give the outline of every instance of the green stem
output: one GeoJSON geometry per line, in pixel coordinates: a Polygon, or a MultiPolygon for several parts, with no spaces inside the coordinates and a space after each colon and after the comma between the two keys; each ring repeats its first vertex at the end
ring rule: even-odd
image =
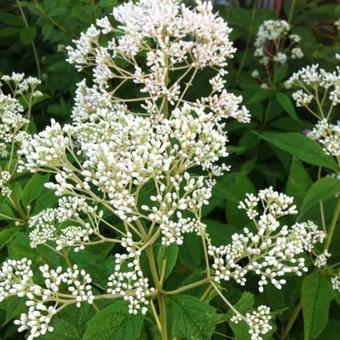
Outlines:
{"type": "Polygon", "coordinates": [[[288,337],[289,333],[297,318],[302,309],[302,303],[301,299],[297,305],[296,305],[294,310],[291,315],[289,320],[280,338],[281,340],[285,340],[288,337]]]}
{"type": "MultiPolygon", "coordinates": [[[[31,44],[37,70],[37,74],[40,79],[41,77],[41,71],[38,54],[37,51],[34,41],[33,40],[31,44]]],[[[22,19],[26,28],[28,29],[29,27],[29,25],[24,12],[21,5],[19,0],[16,0],[17,5],[19,9],[22,19]]]]}
{"type": "Polygon", "coordinates": [[[162,330],[161,334],[162,340],[168,340],[167,321],[166,304],[164,295],[160,294],[158,298],[159,309],[160,315],[160,321],[162,330]]]}
{"type": "Polygon", "coordinates": [[[194,288],[208,283],[211,282],[212,278],[208,277],[201,280],[187,285],[176,289],[171,291],[169,291],[163,292],[167,295],[175,295],[180,293],[194,288]]]}
{"type": "Polygon", "coordinates": [[[14,208],[19,214],[21,218],[23,221],[27,221],[27,217],[25,212],[18,201],[16,199],[14,195],[13,195],[9,197],[9,200],[14,208]]]}
{"type": "Polygon", "coordinates": [[[243,68],[248,56],[250,43],[251,41],[251,34],[253,27],[253,25],[256,13],[256,8],[257,0],[255,0],[253,4],[251,21],[249,29],[249,31],[246,44],[246,48],[245,50],[240,64],[239,67],[236,78],[236,82],[238,82],[239,78],[240,75],[243,69],[243,68]]]}
{"type": "Polygon", "coordinates": [[[158,272],[157,270],[156,263],[152,247],[151,245],[150,247],[146,248],[146,252],[148,259],[150,267],[152,277],[158,293],[157,299],[159,308],[159,321],[161,325],[161,336],[162,340],[168,340],[167,322],[166,307],[165,297],[162,290],[163,289],[162,284],[158,276],[158,272]]]}
{"type": "Polygon", "coordinates": [[[289,24],[292,20],[295,8],[296,2],[296,0],[291,0],[291,2],[288,18],[288,19],[289,24]]]}
{"type": "Polygon", "coordinates": [[[324,250],[328,250],[330,246],[334,233],[337,223],[340,213],[340,198],[338,198],[335,209],[333,215],[331,223],[328,229],[328,234],[325,243],[324,250]]]}

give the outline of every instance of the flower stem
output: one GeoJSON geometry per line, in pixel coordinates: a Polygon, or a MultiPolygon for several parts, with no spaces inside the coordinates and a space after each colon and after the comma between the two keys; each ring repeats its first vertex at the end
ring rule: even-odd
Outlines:
{"type": "Polygon", "coordinates": [[[325,242],[324,250],[328,250],[330,246],[334,233],[336,227],[340,212],[340,198],[338,198],[337,201],[335,209],[333,215],[331,223],[328,229],[328,235],[325,242]]]}
{"type": "Polygon", "coordinates": [[[283,340],[285,340],[287,337],[298,316],[302,309],[302,301],[300,300],[298,304],[296,306],[290,317],[290,318],[282,334],[280,339],[283,340]]]}

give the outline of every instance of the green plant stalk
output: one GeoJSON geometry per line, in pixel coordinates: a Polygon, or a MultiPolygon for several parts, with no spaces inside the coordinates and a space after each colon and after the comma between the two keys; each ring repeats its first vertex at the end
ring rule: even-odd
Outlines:
{"type": "Polygon", "coordinates": [[[163,284],[159,278],[158,275],[155,258],[153,250],[151,245],[150,247],[146,248],[146,252],[148,259],[150,267],[152,277],[156,287],[157,293],[158,293],[157,298],[159,309],[159,320],[161,327],[161,336],[162,340],[168,340],[167,324],[166,305],[165,298],[162,290],[163,288],[163,284]]]}
{"type": "MultiPolygon", "coordinates": [[[[41,71],[38,54],[37,51],[34,41],[33,40],[31,44],[32,48],[34,57],[36,65],[38,78],[41,78],[41,71]]],[[[26,17],[19,0],[16,0],[16,3],[18,7],[23,21],[26,28],[28,29],[29,27],[29,25],[26,17]]]]}
{"type": "Polygon", "coordinates": [[[249,48],[251,39],[251,35],[250,32],[252,31],[253,27],[254,20],[256,15],[256,10],[257,0],[255,0],[253,3],[251,21],[248,35],[247,37],[246,48],[245,50],[240,64],[239,67],[236,78],[236,82],[238,82],[239,78],[240,75],[244,67],[244,65],[248,56],[249,52],[249,48]]]}
{"type": "Polygon", "coordinates": [[[302,309],[302,301],[300,300],[293,311],[287,324],[283,331],[283,332],[280,338],[281,340],[285,340],[288,336],[290,331],[296,320],[302,309]]]}
{"type": "Polygon", "coordinates": [[[328,250],[332,241],[337,223],[340,213],[340,198],[338,198],[337,201],[335,209],[333,215],[331,223],[328,230],[328,234],[325,243],[324,250],[328,250]]]}
{"type": "Polygon", "coordinates": [[[294,13],[296,4],[296,0],[291,0],[291,2],[288,18],[288,19],[289,24],[292,20],[294,13]]]}

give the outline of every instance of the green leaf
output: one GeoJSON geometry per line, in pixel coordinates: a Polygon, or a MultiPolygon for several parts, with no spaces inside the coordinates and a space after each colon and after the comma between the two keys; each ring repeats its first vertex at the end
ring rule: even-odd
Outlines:
{"type": "Polygon", "coordinates": [[[14,227],[5,228],[1,229],[0,234],[0,249],[6,245],[16,234],[19,230],[19,227],[14,226],[14,227]]]}
{"type": "Polygon", "coordinates": [[[226,205],[226,216],[228,224],[229,224],[235,227],[242,228],[244,224],[250,222],[246,214],[243,210],[238,209],[239,201],[245,198],[245,193],[254,193],[255,189],[248,177],[244,175],[240,175],[228,189],[229,198],[226,205]]]}
{"type": "Polygon", "coordinates": [[[333,170],[338,171],[338,166],[332,157],[326,154],[325,153],[320,145],[315,141],[305,136],[301,133],[287,132],[289,133],[276,133],[268,132],[260,135],[261,138],[267,141],[277,147],[287,152],[301,160],[305,162],[313,165],[322,166],[333,170]]]}
{"type": "Polygon", "coordinates": [[[302,284],[302,304],[303,308],[304,330],[304,340],[315,339],[319,335],[326,326],[329,314],[329,306],[333,296],[332,288],[329,281],[319,272],[315,272],[306,276],[302,284]]]}
{"type": "Polygon", "coordinates": [[[290,167],[288,180],[286,186],[286,193],[289,195],[295,196],[300,198],[304,198],[306,193],[312,184],[312,180],[302,164],[299,160],[293,159],[290,167]]]}
{"type": "Polygon", "coordinates": [[[218,315],[213,307],[195,297],[188,295],[180,295],[173,298],[167,298],[169,324],[171,334],[171,338],[178,337],[184,338],[188,340],[204,340],[211,339],[218,319],[218,315]]]}
{"type": "Polygon", "coordinates": [[[340,194],[340,180],[336,178],[330,177],[326,177],[318,180],[314,183],[312,185],[307,192],[304,199],[302,206],[300,210],[300,216],[306,211],[312,207],[317,203],[324,200],[332,197],[337,194],[340,194]]]}
{"type": "Polygon", "coordinates": [[[198,267],[201,263],[202,257],[202,241],[200,237],[199,237],[195,234],[187,234],[185,235],[184,236],[184,241],[183,245],[179,248],[179,257],[181,261],[185,266],[191,270],[193,270],[198,267]]]}
{"type": "Polygon", "coordinates": [[[293,104],[290,98],[290,97],[283,93],[279,92],[276,95],[276,97],[277,101],[282,108],[290,115],[293,119],[298,121],[299,119],[297,115],[293,104]]]}
{"type": "Polygon", "coordinates": [[[248,101],[246,101],[246,105],[254,104],[262,101],[269,97],[268,92],[269,91],[261,90],[262,89],[258,90],[252,95],[248,101]]]}
{"type": "MultiPolygon", "coordinates": [[[[254,295],[249,292],[243,292],[243,293],[240,299],[234,306],[241,314],[244,314],[253,310],[254,304],[254,295]]],[[[244,322],[236,323],[229,321],[230,326],[235,336],[235,340],[241,340],[248,339],[249,337],[249,332],[248,334],[249,329],[248,325],[244,322]]],[[[227,318],[230,320],[233,315],[234,315],[233,311],[229,310],[227,314],[227,318]]]]}
{"type": "Polygon", "coordinates": [[[160,247],[157,254],[157,262],[159,273],[162,273],[163,263],[165,263],[166,267],[164,279],[166,280],[169,276],[175,267],[178,256],[178,247],[176,244],[172,244],[166,247],[162,245],[160,247]]]}
{"type": "Polygon", "coordinates": [[[5,37],[11,36],[15,34],[19,31],[19,29],[14,27],[8,27],[0,29],[0,38],[5,37]]]}
{"type": "Polygon", "coordinates": [[[235,227],[231,225],[227,225],[226,223],[223,223],[210,219],[202,221],[207,225],[207,231],[211,239],[213,244],[217,246],[222,245],[224,245],[230,242],[233,234],[238,232],[239,230],[235,227]]]}
{"type": "Polygon", "coordinates": [[[4,12],[0,13],[0,22],[1,22],[7,25],[11,26],[15,26],[22,27],[24,23],[17,15],[12,14],[4,12]]]}
{"type": "Polygon", "coordinates": [[[81,335],[79,332],[78,328],[72,322],[67,319],[64,319],[60,317],[56,317],[52,319],[51,325],[53,328],[53,332],[51,333],[47,333],[39,338],[42,340],[54,340],[59,339],[68,340],[81,339],[81,335]]]}
{"type": "Polygon", "coordinates": [[[129,314],[126,302],[121,300],[116,300],[110,305],[97,313],[89,322],[82,340],[137,340],[139,339],[143,322],[143,317],[140,315],[133,315],[129,314]]]}
{"type": "Polygon", "coordinates": [[[27,308],[25,304],[25,300],[16,296],[11,296],[0,303],[0,309],[5,311],[4,325],[5,324],[7,323],[14,318],[16,318],[27,309],[27,308]]]}
{"type": "Polygon", "coordinates": [[[20,39],[23,44],[27,45],[31,44],[34,40],[37,32],[36,27],[27,27],[29,28],[24,28],[20,30],[20,39]]]}
{"type": "Polygon", "coordinates": [[[25,186],[22,193],[21,197],[21,201],[25,206],[28,205],[41,195],[44,189],[44,183],[48,182],[49,176],[50,175],[46,175],[34,174],[28,181],[25,186]]]}
{"type": "Polygon", "coordinates": [[[47,190],[49,191],[47,191],[43,193],[38,197],[37,198],[34,203],[34,207],[32,213],[35,214],[39,213],[40,212],[45,209],[49,208],[56,204],[56,203],[58,200],[58,198],[53,191],[47,190]]]}

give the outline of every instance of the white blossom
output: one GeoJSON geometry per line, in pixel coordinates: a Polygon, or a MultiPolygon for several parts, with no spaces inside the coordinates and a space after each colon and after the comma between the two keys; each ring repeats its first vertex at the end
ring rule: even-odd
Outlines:
{"type": "Polygon", "coordinates": [[[337,121],[336,124],[331,124],[325,119],[320,120],[308,134],[308,138],[309,137],[319,142],[322,146],[326,154],[336,157],[340,157],[340,121],[337,121]]]}
{"type": "Polygon", "coordinates": [[[283,20],[267,20],[259,27],[255,42],[255,51],[254,55],[260,59],[260,63],[267,66],[270,60],[283,64],[287,61],[289,57],[293,59],[302,58],[303,54],[302,50],[294,45],[300,41],[300,37],[295,34],[290,34],[291,27],[287,21],[283,20]]]}
{"type": "Polygon", "coordinates": [[[269,332],[273,328],[270,324],[271,317],[270,312],[270,308],[266,306],[262,305],[255,310],[250,313],[248,313],[244,316],[237,314],[232,317],[231,322],[238,323],[244,321],[248,325],[249,329],[249,333],[251,340],[263,340],[262,336],[269,332]]]}
{"type": "Polygon", "coordinates": [[[271,188],[260,191],[258,195],[248,194],[246,200],[240,203],[240,208],[246,210],[248,217],[253,221],[256,228],[253,232],[247,228],[243,228],[243,233],[236,233],[232,235],[232,240],[230,244],[217,247],[212,245],[209,246],[209,253],[213,258],[214,262],[213,267],[215,271],[215,279],[228,281],[232,278],[242,285],[246,284],[246,274],[251,271],[260,276],[259,285],[259,291],[263,292],[265,286],[270,282],[279,290],[286,282],[284,276],[289,273],[294,273],[299,276],[308,269],[305,263],[304,253],[312,251],[316,243],[324,241],[325,236],[324,232],[318,230],[317,226],[312,222],[295,223],[290,227],[280,224],[279,218],[297,213],[296,207],[293,203],[293,198],[277,192],[271,188]],[[238,262],[244,258],[248,258],[248,263],[243,266],[238,262]],[[259,208],[264,210],[260,213],[259,208]]]}
{"type": "Polygon", "coordinates": [[[0,196],[10,197],[8,196],[10,196],[12,192],[10,188],[9,189],[8,184],[11,178],[11,174],[7,171],[2,171],[0,168],[0,196]]]}

